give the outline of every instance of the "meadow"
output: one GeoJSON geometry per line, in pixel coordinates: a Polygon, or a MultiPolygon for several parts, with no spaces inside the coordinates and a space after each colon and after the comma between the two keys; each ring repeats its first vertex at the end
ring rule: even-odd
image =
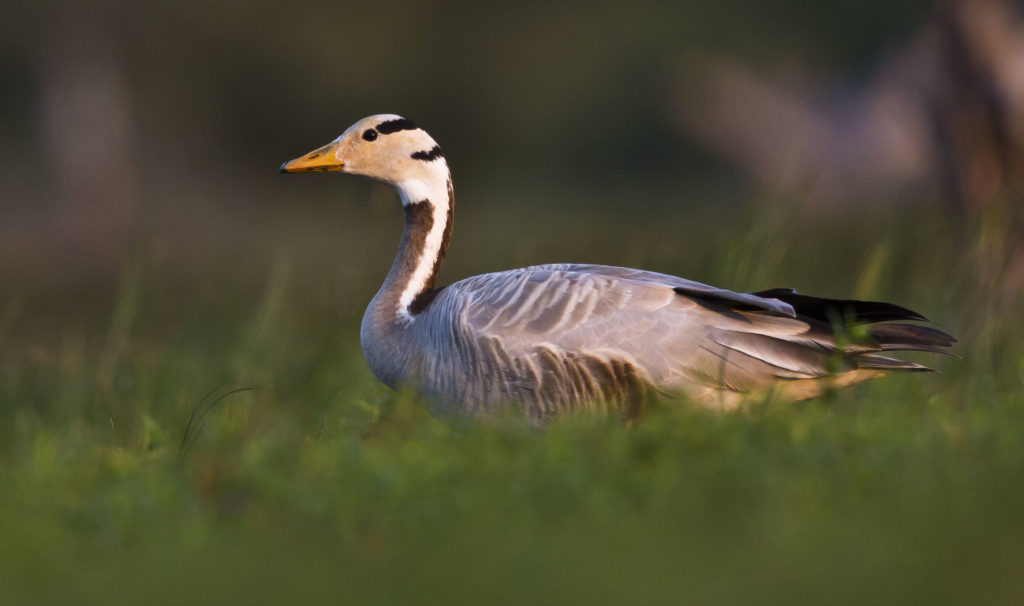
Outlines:
{"type": "MultiPolygon", "coordinates": [[[[358,345],[358,320],[389,262],[398,236],[400,216],[389,189],[354,184],[340,205],[332,185],[301,185],[286,209],[265,204],[231,235],[199,233],[187,247],[154,228],[110,289],[58,291],[24,277],[6,279],[0,303],[0,604],[179,603],[416,603],[420,604],[623,603],[1021,603],[1024,599],[1024,327],[1017,290],[1006,286],[1017,224],[998,204],[976,217],[957,217],[937,202],[902,202],[830,213],[811,212],[775,198],[700,207],[643,206],[667,193],[610,187],[591,192],[548,189],[479,206],[460,204],[451,256],[441,280],[528,263],[571,260],[646,267],[745,291],[787,285],[815,295],[887,299],[920,311],[960,338],[956,357],[917,358],[942,372],[891,377],[795,406],[755,402],[734,413],[712,413],[683,401],[659,401],[629,428],[617,418],[571,414],[537,430],[514,412],[486,421],[430,417],[412,394],[385,389],[368,372],[358,345]],[[612,202],[626,192],[637,204],[591,203],[600,195],[612,202]]],[[[485,184],[468,183],[460,200],[484,197],[485,184]]]]}

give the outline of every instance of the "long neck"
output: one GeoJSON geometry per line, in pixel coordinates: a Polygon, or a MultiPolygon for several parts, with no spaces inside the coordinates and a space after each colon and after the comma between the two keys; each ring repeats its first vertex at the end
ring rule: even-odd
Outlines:
{"type": "Polygon", "coordinates": [[[426,178],[396,183],[405,213],[405,227],[396,257],[379,292],[372,305],[377,321],[410,325],[431,300],[435,283],[448,247],[453,225],[454,198],[450,175],[445,163],[441,159],[426,178]]]}

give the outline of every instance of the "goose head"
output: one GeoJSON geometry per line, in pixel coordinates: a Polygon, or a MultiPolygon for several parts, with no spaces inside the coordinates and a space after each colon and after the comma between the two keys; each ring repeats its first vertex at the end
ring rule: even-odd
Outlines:
{"type": "Polygon", "coordinates": [[[380,114],[364,118],[351,126],[335,140],[311,152],[282,164],[280,171],[284,173],[313,172],[340,172],[363,176],[401,188],[406,184],[431,182],[438,179],[447,180],[448,172],[440,148],[432,137],[409,120],[395,114],[380,114]]]}

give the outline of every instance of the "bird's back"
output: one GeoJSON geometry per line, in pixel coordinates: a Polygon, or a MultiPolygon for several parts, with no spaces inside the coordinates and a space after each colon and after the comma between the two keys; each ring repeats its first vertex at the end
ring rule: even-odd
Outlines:
{"type": "MultiPolygon", "coordinates": [[[[431,396],[443,410],[477,411],[508,403],[522,403],[534,417],[543,417],[573,406],[624,406],[650,390],[684,394],[711,406],[732,406],[748,395],[774,393],[785,399],[811,398],[830,386],[839,387],[882,375],[888,370],[928,370],[920,366],[877,355],[884,349],[925,349],[933,352],[953,342],[951,337],[933,329],[911,324],[877,324],[857,343],[840,347],[826,317],[829,300],[802,296],[784,288],[756,294],[727,291],[668,275],[618,267],[566,264],[537,266],[476,276],[445,287],[403,335],[410,348],[403,350],[404,379],[431,396]]],[[[834,300],[834,314],[852,314],[853,323],[883,320],[921,320],[919,315],[894,305],[834,300]],[[875,317],[856,317],[857,310],[871,309],[875,317]]]]}

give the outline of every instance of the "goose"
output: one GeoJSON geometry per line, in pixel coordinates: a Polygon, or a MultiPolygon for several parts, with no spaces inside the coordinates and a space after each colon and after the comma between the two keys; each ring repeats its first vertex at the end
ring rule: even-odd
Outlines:
{"type": "Polygon", "coordinates": [[[435,284],[453,232],[454,196],[449,166],[438,143],[410,120],[390,113],[361,119],[328,144],[281,165],[281,173],[336,172],[360,175],[395,187],[404,211],[404,229],[394,262],[363,316],[360,333],[361,347],[373,375],[391,388],[407,384],[423,395],[434,413],[492,414],[502,406],[521,406],[528,417],[541,423],[561,412],[583,408],[637,412],[649,397],[671,393],[712,408],[731,409],[752,397],[795,402],[897,371],[930,371],[925,366],[889,357],[879,352],[914,350],[942,353],[957,340],[939,329],[907,322],[928,322],[922,315],[891,303],[812,297],[784,287],[743,294],[652,271],[588,264],[548,264],[473,276],[439,288],[435,284]]]}

